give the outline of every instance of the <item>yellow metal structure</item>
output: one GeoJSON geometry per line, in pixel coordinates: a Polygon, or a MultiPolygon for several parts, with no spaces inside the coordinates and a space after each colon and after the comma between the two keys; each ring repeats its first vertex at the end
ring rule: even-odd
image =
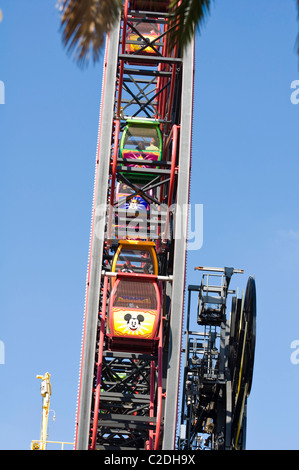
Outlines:
{"type": "MultiPolygon", "coordinates": [[[[63,451],[65,446],[74,446],[74,442],[50,441],[47,440],[48,434],[48,427],[49,411],[54,411],[50,409],[51,384],[50,381],[50,374],[47,372],[44,376],[40,375],[36,376],[37,379],[41,379],[41,396],[43,397],[42,408],[42,414],[41,435],[40,440],[33,440],[31,443],[31,450],[46,450],[47,444],[60,444],[61,451],[62,449],[63,451]]],[[[53,421],[55,418],[55,412],[54,414],[53,421]]]]}
{"type": "MultiPolygon", "coordinates": [[[[43,399],[42,404],[42,414],[41,435],[40,440],[33,440],[31,443],[31,450],[46,450],[47,444],[60,444],[60,449],[63,450],[65,446],[74,446],[74,442],[50,441],[47,440],[48,434],[48,426],[49,412],[54,410],[50,410],[51,383],[50,382],[50,374],[47,372],[44,376],[40,375],[37,375],[36,378],[41,380],[41,385],[40,389],[41,391],[41,395],[43,399]]],[[[54,414],[53,421],[55,418],[55,412],[54,414]]]]}
{"type": "MultiPolygon", "coordinates": [[[[70,446],[74,447],[74,442],[70,442],[54,441],[46,441],[46,444],[55,444],[59,445],[60,449],[54,449],[57,450],[65,450],[65,446],[70,446]]],[[[31,450],[42,450],[41,447],[42,441],[38,440],[34,440],[36,441],[32,441],[31,448],[31,450]]],[[[46,449],[49,450],[51,449],[46,449]]]]}
{"type": "Polygon", "coordinates": [[[43,398],[42,409],[41,437],[39,441],[32,441],[31,446],[31,450],[46,450],[47,432],[49,413],[50,406],[51,386],[50,379],[50,375],[48,372],[44,375],[46,376],[38,375],[35,377],[42,380],[41,385],[41,394],[43,398]]]}

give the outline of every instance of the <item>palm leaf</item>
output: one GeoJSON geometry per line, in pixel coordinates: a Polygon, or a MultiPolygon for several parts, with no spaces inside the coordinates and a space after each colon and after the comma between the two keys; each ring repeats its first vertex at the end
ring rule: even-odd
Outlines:
{"type": "Polygon", "coordinates": [[[170,7],[171,11],[170,18],[170,24],[171,28],[170,37],[170,41],[171,45],[178,44],[184,49],[194,36],[196,30],[200,30],[207,16],[210,12],[210,8],[211,0],[172,0],[170,7]]]}
{"type": "MultiPolygon", "coordinates": [[[[91,55],[95,63],[99,58],[104,39],[106,33],[110,31],[118,19],[123,4],[123,0],[58,0],[58,6],[61,12],[61,19],[62,37],[64,46],[68,48],[69,52],[73,52],[78,63],[82,65],[87,63],[91,55]]],[[[184,48],[191,40],[194,35],[196,30],[200,31],[209,13],[212,0],[171,0],[169,21],[170,27],[169,37],[171,46],[178,44],[184,48]]],[[[298,33],[296,48],[299,56],[299,35],[298,33]]],[[[298,15],[299,21],[299,0],[296,0],[298,15]]],[[[154,4],[157,0],[145,0],[154,4]]]]}
{"type": "Polygon", "coordinates": [[[122,6],[122,0],[58,0],[58,7],[61,13],[61,19],[62,37],[63,43],[70,53],[74,52],[75,59],[79,65],[85,65],[89,60],[91,54],[94,62],[98,61],[104,38],[106,33],[110,31],[118,19],[122,6]]]}

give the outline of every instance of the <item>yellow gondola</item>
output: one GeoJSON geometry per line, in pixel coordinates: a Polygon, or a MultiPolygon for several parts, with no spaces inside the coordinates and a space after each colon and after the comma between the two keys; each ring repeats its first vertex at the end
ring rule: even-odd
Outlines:
{"type": "Polygon", "coordinates": [[[111,272],[130,272],[142,274],[147,274],[158,275],[158,262],[155,247],[155,243],[150,241],[128,240],[119,240],[117,249],[113,259],[111,272]]]}

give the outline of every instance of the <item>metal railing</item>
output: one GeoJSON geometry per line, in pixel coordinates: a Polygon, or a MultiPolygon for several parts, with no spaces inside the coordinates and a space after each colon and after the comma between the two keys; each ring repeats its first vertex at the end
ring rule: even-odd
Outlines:
{"type": "Polygon", "coordinates": [[[52,441],[35,440],[34,439],[31,443],[31,450],[52,450],[47,448],[47,444],[58,444],[60,445],[60,449],[51,449],[54,450],[65,450],[64,448],[66,445],[75,447],[73,446],[76,444],[73,442],[52,441]]]}

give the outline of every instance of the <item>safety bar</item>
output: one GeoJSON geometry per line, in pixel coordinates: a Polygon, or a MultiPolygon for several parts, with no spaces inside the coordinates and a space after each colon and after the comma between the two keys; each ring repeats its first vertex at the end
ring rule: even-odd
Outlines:
{"type": "Polygon", "coordinates": [[[173,277],[172,275],[168,276],[164,276],[158,275],[159,276],[148,274],[141,274],[137,273],[119,272],[121,273],[116,272],[106,271],[102,270],[102,276],[113,277],[117,277],[118,275],[122,277],[132,277],[148,279],[155,279],[159,281],[171,282],[173,281],[173,277]]]}

